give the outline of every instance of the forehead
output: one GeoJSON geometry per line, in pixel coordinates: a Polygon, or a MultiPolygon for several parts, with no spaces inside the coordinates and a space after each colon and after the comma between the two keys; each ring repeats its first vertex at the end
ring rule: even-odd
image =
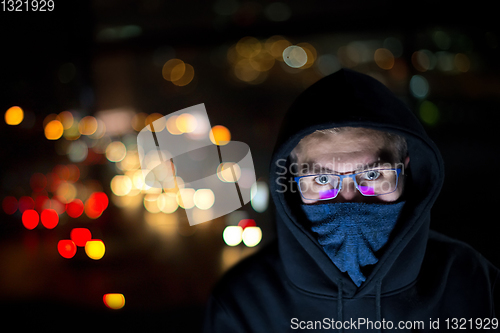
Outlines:
{"type": "Polygon", "coordinates": [[[385,148],[386,142],[381,134],[376,131],[363,129],[357,129],[356,128],[336,133],[313,133],[303,138],[298,145],[297,153],[299,157],[309,156],[310,157],[322,155],[341,154],[350,154],[368,152],[375,152],[383,150],[385,148]]]}

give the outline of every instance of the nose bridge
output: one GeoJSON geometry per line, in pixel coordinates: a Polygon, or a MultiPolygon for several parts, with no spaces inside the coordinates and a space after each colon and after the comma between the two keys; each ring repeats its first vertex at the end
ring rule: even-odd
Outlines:
{"type": "Polygon", "coordinates": [[[351,174],[349,175],[345,175],[341,176],[341,187],[338,195],[342,195],[345,199],[350,199],[356,195],[355,174],[351,174]],[[348,181],[347,182],[344,186],[344,181],[348,181]]]}

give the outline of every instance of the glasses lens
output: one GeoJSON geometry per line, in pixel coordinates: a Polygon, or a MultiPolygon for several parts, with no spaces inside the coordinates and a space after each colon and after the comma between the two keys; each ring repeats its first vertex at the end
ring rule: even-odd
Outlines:
{"type": "Polygon", "coordinates": [[[315,175],[301,178],[299,182],[300,190],[302,195],[305,199],[314,200],[322,200],[331,199],[336,197],[339,191],[339,186],[340,182],[338,176],[328,175],[315,175]]]}
{"type": "Polygon", "coordinates": [[[369,170],[364,172],[363,172],[356,175],[356,181],[358,185],[358,188],[361,193],[366,196],[373,196],[391,193],[394,192],[397,186],[397,170],[369,170]]]}

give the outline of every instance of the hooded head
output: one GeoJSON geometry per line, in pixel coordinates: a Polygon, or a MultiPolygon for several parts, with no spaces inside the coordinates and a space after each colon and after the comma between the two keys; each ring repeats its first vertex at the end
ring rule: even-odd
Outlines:
{"type": "MultiPolygon", "coordinates": [[[[285,270],[291,283],[308,292],[336,296],[340,284],[346,297],[358,297],[374,293],[375,285],[380,285],[383,293],[403,287],[414,281],[419,271],[425,251],[430,219],[429,213],[442,185],[444,175],[441,156],[433,142],[429,139],[420,123],[404,103],[378,81],[366,75],[349,70],[343,69],[318,81],[303,92],[295,101],[285,116],[278,138],[271,165],[270,182],[271,193],[276,206],[279,249],[285,270]],[[338,263],[334,264],[328,251],[323,247],[320,229],[313,229],[315,219],[322,214],[331,220],[335,216],[345,216],[351,214],[353,207],[331,209],[327,201],[320,200],[332,198],[332,192],[337,202],[400,203],[404,197],[405,204],[398,205],[397,218],[385,234],[386,238],[382,245],[373,249],[376,258],[363,283],[354,283],[352,279],[338,263]],[[385,162],[393,166],[399,162],[403,168],[404,178],[391,192],[387,191],[378,196],[372,196],[373,189],[367,189],[354,178],[340,181],[345,186],[338,191],[332,190],[323,198],[316,197],[311,200],[304,197],[299,190],[296,177],[302,175],[296,163],[306,161],[306,166],[311,165],[310,156],[324,156],[332,158],[331,163],[335,164],[337,158],[352,159],[366,166],[374,162],[385,162]],[[336,135],[327,131],[343,133],[335,144],[329,145],[328,137],[336,135]],[[397,142],[404,142],[404,150],[399,146],[397,142]],[[366,163],[370,159],[376,159],[366,163]]],[[[332,167],[336,174],[352,174],[358,169],[340,169],[332,167]]],[[[315,175],[320,172],[308,172],[315,175]]]]}

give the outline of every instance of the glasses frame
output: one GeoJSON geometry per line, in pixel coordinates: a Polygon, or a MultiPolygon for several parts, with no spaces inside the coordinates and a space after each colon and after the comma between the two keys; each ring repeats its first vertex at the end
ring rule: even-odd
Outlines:
{"type": "Polygon", "coordinates": [[[341,174],[325,173],[310,175],[306,175],[302,176],[294,177],[294,181],[297,183],[301,197],[307,200],[313,200],[318,201],[335,199],[338,195],[342,189],[343,180],[346,178],[351,178],[355,185],[356,190],[364,196],[377,196],[389,194],[394,192],[397,190],[399,182],[399,177],[402,171],[402,168],[387,168],[383,169],[369,169],[362,171],[354,173],[346,174],[341,174]],[[364,194],[359,190],[358,185],[356,178],[357,175],[371,171],[396,171],[397,175],[395,188],[393,191],[381,194],[375,194],[371,195],[367,194],[364,194]],[[300,184],[300,178],[319,176],[323,176],[321,175],[334,176],[339,177],[339,187],[337,192],[335,196],[330,198],[319,199],[309,199],[304,196],[301,189],[300,184]]]}

